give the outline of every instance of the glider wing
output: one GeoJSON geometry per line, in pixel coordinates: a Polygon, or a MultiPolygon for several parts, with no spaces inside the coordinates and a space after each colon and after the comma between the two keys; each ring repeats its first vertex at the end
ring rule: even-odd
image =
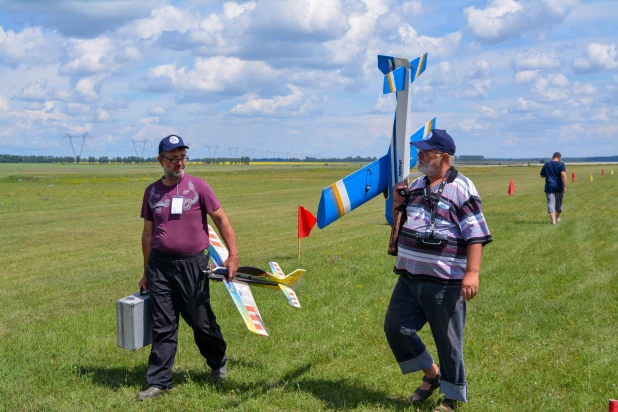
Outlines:
{"type": "Polygon", "coordinates": [[[240,313],[248,329],[254,333],[263,336],[268,336],[265,326],[254,299],[250,289],[247,284],[237,280],[230,282],[224,279],[222,280],[240,313]]]}

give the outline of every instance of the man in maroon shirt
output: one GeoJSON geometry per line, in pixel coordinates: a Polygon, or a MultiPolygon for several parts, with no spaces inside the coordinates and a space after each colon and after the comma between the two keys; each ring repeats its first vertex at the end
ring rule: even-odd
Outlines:
{"type": "Polygon", "coordinates": [[[171,373],[177,349],[179,313],[194,332],[194,339],[211,372],[212,383],[223,380],[227,377],[226,358],[226,344],[210,304],[209,283],[204,271],[208,268],[209,255],[205,252],[209,245],[207,215],[212,219],[229,251],[229,257],[224,264],[228,271],[228,281],[234,278],[238,265],[238,253],[233,227],[208,183],[185,172],[187,147],[180,136],[170,135],[160,141],[158,161],[163,168],[164,176],[146,188],[143,200],[141,216],[144,220],[142,247],[144,259],[144,274],[139,283],[140,290],[149,290],[149,302],[152,318],[152,344],[147,373],[148,389],[137,393],[138,399],[143,400],[156,397],[174,386],[171,373]]]}

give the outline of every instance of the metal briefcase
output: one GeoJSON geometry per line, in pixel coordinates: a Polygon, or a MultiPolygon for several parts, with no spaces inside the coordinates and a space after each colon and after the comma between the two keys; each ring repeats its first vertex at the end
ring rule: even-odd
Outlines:
{"type": "Polygon", "coordinates": [[[147,293],[143,294],[138,293],[118,300],[116,300],[117,324],[118,346],[125,349],[136,350],[152,343],[152,328],[150,312],[148,300],[149,296],[147,293]]]}

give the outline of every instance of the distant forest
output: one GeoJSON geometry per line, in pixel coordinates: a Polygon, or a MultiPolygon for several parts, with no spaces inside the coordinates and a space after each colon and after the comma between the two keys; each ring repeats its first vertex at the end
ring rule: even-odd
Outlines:
{"type": "MultiPolygon", "coordinates": [[[[108,157],[104,156],[97,158],[92,156],[83,158],[68,156],[59,157],[55,156],[39,156],[17,155],[0,154],[0,163],[87,163],[92,164],[123,163],[127,164],[138,163],[157,163],[156,157],[140,158],[135,156],[121,157],[108,157]]],[[[312,157],[300,158],[283,158],[279,157],[263,158],[252,158],[248,157],[230,158],[190,158],[190,162],[202,162],[206,164],[222,164],[226,163],[239,164],[247,164],[253,162],[351,162],[370,163],[378,159],[374,157],[353,157],[349,156],[344,158],[321,158],[312,157]]],[[[457,163],[480,164],[519,164],[523,163],[534,164],[541,164],[552,159],[548,158],[489,158],[479,155],[461,155],[456,157],[457,163]]],[[[588,162],[602,163],[607,162],[618,162],[618,156],[595,156],[593,157],[563,157],[562,161],[571,163],[588,162]]]]}

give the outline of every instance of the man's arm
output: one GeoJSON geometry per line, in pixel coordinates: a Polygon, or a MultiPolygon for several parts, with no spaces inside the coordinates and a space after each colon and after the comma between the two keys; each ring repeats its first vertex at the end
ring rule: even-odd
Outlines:
{"type": "Polygon", "coordinates": [[[479,286],[479,275],[482,256],[482,251],[483,247],[481,243],[467,245],[467,264],[466,271],[462,283],[462,297],[467,301],[471,300],[477,295],[479,286]]]}
{"type": "Polygon", "coordinates": [[[566,191],[567,185],[567,178],[566,171],[561,171],[561,177],[563,185],[563,193],[567,192],[566,191]]]}
{"type": "Polygon", "coordinates": [[[152,237],[154,226],[154,222],[144,219],[144,226],[142,236],[142,249],[144,261],[144,269],[143,276],[139,283],[140,290],[148,290],[147,280],[146,275],[146,271],[148,263],[152,248],[151,247],[152,237]]]}
{"type": "Polygon", "coordinates": [[[234,230],[227,216],[221,207],[220,208],[208,214],[216,226],[223,241],[228,249],[229,255],[228,259],[224,262],[224,266],[228,269],[228,274],[227,278],[229,282],[234,278],[238,267],[238,252],[234,230]]]}

